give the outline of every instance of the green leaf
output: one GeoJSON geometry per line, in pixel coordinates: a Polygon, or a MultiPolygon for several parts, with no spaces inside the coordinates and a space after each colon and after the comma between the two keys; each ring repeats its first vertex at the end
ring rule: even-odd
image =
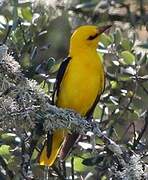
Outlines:
{"type": "Polygon", "coordinates": [[[94,119],[99,118],[100,118],[102,113],[102,109],[98,106],[97,105],[93,114],[94,119]]]}
{"type": "Polygon", "coordinates": [[[47,60],[47,68],[49,72],[50,70],[55,63],[55,59],[51,57],[47,60]]]}
{"type": "Polygon", "coordinates": [[[103,161],[103,157],[100,153],[100,155],[97,155],[93,157],[87,158],[83,160],[83,164],[87,166],[94,166],[103,161]]]}
{"type": "Polygon", "coordinates": [[[98,137],[97,136],[95,140],[96,144],[100,145],[104,145],[104,142],[102,141],[103,140],[98,137]]]}
{"type": "Polygon", "coordinates": [[[111,37],[107,35],[104,33],[100,35],[100,42],[103,43],[104,46],[106,47],[112,43],[112,41],[111,37]]]}
{"type": "Polygon", "coordinates": [[[30,57],[29,53],[24,53],[24,56],[21,63],[22,67],[25,68],[30,67],[31,63],[30,62],[30,57]]]}
{"type": "Polygon", "coordinates": [[[115,44],[118,44],[116,45],[120,44],[122,35],[121,34],[121,30],[119,29],[117,29],[114,35],[114,40],[115,44]]]}
{"type": "Polygon", "coordinates": [[[75,171],[82,172],[86,170],[86,166],[82,164],[83,160],[83,159],[79,157],[75,157],[74,160],[74,167],[75,171]]]}
{"type": "Polygon", "coordinates": [[[4,145],[0,146],[0,156],[1,156],[7,159],[8,161],[10,157],[11,157],[10,152],[10,146],[8,145],[4,145]]]}
{"type": "Polygon", "coordinates": [[[9,143],[13,143],[15,141],[16,135],[12,133],[5,133],[1,135],[1,138],[2,142],[6,143],[4,144],[9,143]]]}
{"type": "Polygon", "coordinates": [[[134,65],[135,63],[135,57],[131,52],[127,51],[123,51],[121,52],[121,56],[123,59],[124,63],[130,65],[134,65]]]}
{"type": "Polygon", "coordinates": [[[91,169],[92,167],[85,166],[83,163],[83,161],[85,158],[89,158],[90,156],[88,154],[84,154],[81,159],[81,157],[74,157],[74,170],[79,172],[83,172],[91,169]]]}
{"type": "Polygon", "coordinates": [[[122,75],[118,75],[118,81],[130,81],[131,79],[129,75],[125,74],[120,74],[122,75]]]}
{"type": "Polygon", "coordinates": [[[54,73],[58,71],[61,64],[61,60],[60,63],[56,61],[50,69],[50,72],[53,73],[54,73]]]}
{"type": "Polygon", "coordinates": [[[31,159],[32,161],[36,160],[36,159],[38,156],[38,151],[35,149],[33,152],[31,159]]]}
{"type": "Polygon", "coordinates": [[[30,8],[29,7],[25,7],[21,9],[21,13],[24,19],[28,21],[31,21],[32,19],[32,13],[30,8]]]}
{"type": "Polygon", "coordinates": [[[101,180],[107,180],[108,179],[104,174],[101,178],[101,180]]]}
{"type": "Polygon", "coordinates": [[[8,168],[11,170],[17,172],[15,171],[19,171],[20,166],[21,162],[21,157],[14,156],[10,156],[12,157],[8,160],[8,168]]]}
{"type": "Polygon", "coordinates": [[[112,89],[116,89],[117,87],[117,81],[110,81],[111,87],[112,89]]]}
{"type": "Polygon", "coordinates": [[[45,83],[45,81],[41,81],[43,82],[40,84],[40,87],[45,91],[43,92],[48,93],[49,91],[49,87],[48,83],[45,83]]]}
{"type": "Polygon", "coordinates": [[[121,43],[121,47],[122,46],[124,50],[129,50],[127,51],[131,50],[131,49],[133,45],[131,41],[127,39],[123,39],[121,43]]]}

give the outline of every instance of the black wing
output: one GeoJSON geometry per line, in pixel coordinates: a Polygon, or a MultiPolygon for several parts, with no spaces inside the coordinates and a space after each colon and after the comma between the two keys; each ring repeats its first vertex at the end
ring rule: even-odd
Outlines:
{"type": "Polygon", "coordinates": [[[105,89],[105,78],[106,80],[105,75],[104,73],[104,86],[102,92],[99,94],[97,96],[92,106],[87,112],[85,116],[87,120],[91,120],[93,118],[92,115],[93,117],[93,113],[95,109],[95,108],[98,103],[100,99],[101,93],[102,95],[105,89]]]}
{"type": "Polygon", "coordinates": [[[66,70],[68,64],[71,58],[72,57],[67,57],[66,60],[65,58],[61,64],[56,77],[56,81],[54,86],[52,98],[52,104],[54,104],[55,94],[58,96],[61,82],[62,82],[63,77],[66,70]]]}

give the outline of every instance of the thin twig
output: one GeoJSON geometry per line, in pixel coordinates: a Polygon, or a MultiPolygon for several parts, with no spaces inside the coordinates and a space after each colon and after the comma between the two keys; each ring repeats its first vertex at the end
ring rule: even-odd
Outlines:
{"type": "Polygon", "coordinates": [[[74,180],[74,157],[72,157],[71,160],[71,172],[72,180],[74,180]]]}
{"type": "Polygon", "coordinates": [[[140,10],[141,18],[144,24],[146,24],[147,21],[146,20],[145,16],[146,12],[145,14],[144,1],[142,0],[139,1],[140,5],[139,3],[140,7],[140,10]]]}
{"type": "Polygon", "coordinates": [[[59,161],[59,166],[60,170],[65,178],[66,180],[66,168],[65,161],[61,161],[63,162],[59,161]]]}
{"type": "Polygon", "coordinates": [[[22,153],[21,158],[22,156],[21,170],[23,175],[26,177],[28,169],[28,164],[26,167],[26,158],[25,160],[26,156],[25,158],[26,150],[24,138],[22,138],[21,143],[22,152],[21,150],[22,153]]]}
{"type": "Polygon", "coordinates": [[[28,44],[26,40],[25,34],[24,30],[22,26],[21,19],[18,19],[18,23],[22,32],[23,39],[26,46],[28,44]]]}
{"type": "Polygon", "coordinates": [[[101,116],[100,120],[100,124],[103,120],[103,119],[105,111],[106,105],[103,105],[101,116]]]}
{"type": "Polygon", "coordinates": [[[52,167],[55,172],[57,173],[59,180],[65,180],[65,178],[61,173],[58,168],[54,165],[52,167]]]}
{"type": "Polygon", "coordinates": [[[3,40],[2,43],[3,44],[5,44],[10,34],[12,27],[13,26],[9,25],[8,28],[6,35],[3,40]]]}
{"type": "Polygon", "coordinates": [[[145,133],[148,126],[148,109],[145,114],[145,120],[144,118],[145,122],[144,126],[139,134],[137,139],[135,139],[133,144],[132,149],[135,150],[141,139],[144,133],[145,133]]]}
{"type": "Polygon", "coordinates": [[[46,180],[49,180],[49,168],[50,167],[46,166],[44,168],[44,178],[42,179],[46,180]]]}

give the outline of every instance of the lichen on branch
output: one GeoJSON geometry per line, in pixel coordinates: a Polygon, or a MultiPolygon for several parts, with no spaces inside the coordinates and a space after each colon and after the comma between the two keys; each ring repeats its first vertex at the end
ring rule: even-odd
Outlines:
{"type": "MultiPolygon", "coordinates": [[[[88,122],[78,114],[72,110],[59,108],[50,104],[50,97],[46,94],[44,92],[35,80],[31,80],[26,78],[22,72],[19,63],[15,61],[13,57],[8,53],[8,48],[5,44],[0,47],[0,127],[6,132],[10,131],[16,133],[20,138],[24,132],[30,132],[36,128],[36,124],[42,124],[44,131],[39,135],[44,135],[49,131],[53,131],[58,128],[67,128],[71,132],[75,130],[82,134],[86,134],[87,131],[91,131],[97,136],[104,142],[104,147],[108,149],[112,153],[114,158],[118,159],[118,163],[122,168],[120,169],[116,166],[110,167],[111,171],[111,177],[117,178],[116,175],[124,179],[129,178],[136,179],[144,176],[144,172],[142,168],[141,156],[131,153],[133,152],[128,153],[128,149],[119,145],[115,142],[102,133],[98,126],[95,122],[88,122]]],[[[29,162],[23,164],[28,166],[29,162]]],[[[28,151],[22,153],[24,154],[28,152],[28,151]]],[[[29,148],[32,148],[31,144],[29,148]]]]}

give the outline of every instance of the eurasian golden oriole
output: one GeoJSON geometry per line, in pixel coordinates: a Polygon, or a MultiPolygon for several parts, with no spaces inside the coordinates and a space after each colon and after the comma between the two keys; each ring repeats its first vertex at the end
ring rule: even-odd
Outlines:
{"type": "MultiPolygon", "coordinates": [[[[76,29],[71,37],[70,42],[69,56],[63,61],[59,69],[56,80],[54,91],[54,97],[56,94],[56,99],[55,103],[57,107],[66,108],[71,109],[79,113],[87,119],[91,118],[93,112],[98,102],[100,96],[104,88],[105,81],[104,78],[104,69],[101,61],[96,50],[98,45],[99,39],[99,35],[111,26],[98,27],[91,25],[85,25],[76,29]]],[[[66,129],[58,129],[52,133],[48,133],[46,142],[40,156],[40,165],[52,166],[52,165],[60,152],[60,158],[63,159],[65,158],[71,148],[77,140],[80,134],[76,133],[68,134],[66,129]]],[[[52,98],[55,99],[55,97],[52,98]]]]}

